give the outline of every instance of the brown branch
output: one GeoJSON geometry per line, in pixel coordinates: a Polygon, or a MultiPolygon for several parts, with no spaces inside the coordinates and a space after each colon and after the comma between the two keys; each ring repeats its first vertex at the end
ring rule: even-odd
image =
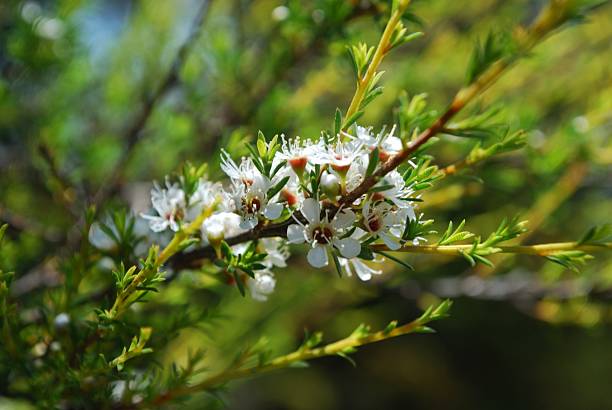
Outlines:
{"type": "MultiPolygon", "coordinates": [[[[365,194],[386,175],[408,160],[413,154],[433,137],[444,131],[447,123],[472,100],[485,91],[520,57],[524,56],[541,40],[564,21],[563,10],[558,10],[558,5],[552,1],[548,6],[543,9],[530,27],[522,31],[518,39],[520,48],[515,54],[501,58],[494,62],[470,84],[460,89],[445,112],[429,127],[408,143],[406,147],[398,153],[391,157],[375,172],[363,180],[361,184],[354,190],[341,198],[334,210],[344,207],[351,207],[356,200],[365,194]]],[[[292,221],[269,225],[229,239],[227,243],[231,245],[263,237],[286,236],[286,228],[292,221]]],[[[172,264],[175,268],[193,266],[196,261],[212,257],[213,251],[210,246],[184,254],[177,255],[172,264]]]]}

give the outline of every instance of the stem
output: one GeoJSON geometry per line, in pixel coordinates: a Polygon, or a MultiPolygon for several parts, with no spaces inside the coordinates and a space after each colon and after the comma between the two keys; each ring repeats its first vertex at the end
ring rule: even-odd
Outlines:
{"type": "MultiPolygon", "coordinates": [[[[514,246],[494,246],[495,253],[508,253],[544,256],[550,255],[560,251],[579,250],[589,252],[595,252],[608,249],[612,249],[612,242],[605,243],[598,245],[581,245],[576,242],[562,242],[558,243],[552,243],[532,245],[514,246]]],[[[384,251],[414,253],[434,254],[445,255],[462,255],[464,251],[468,251],[473,248],[473,244],[464,244],[460,245],[446,245],[442,246],[432,245],[406,245],[399,249],[395,250],[391,250],[384,245],[371,245],[372,251],[384,251]]]]}
{"type": "Polygon", "coordinates": [[[444,130],[448,122],[471,101],[490,87],[503,73],[509,67],[519,58],[525,55],[540,41],[563,21],[563,13],[558,10],[559,5],[552,1],[543,9],[534,22],[519,39],[519,48],[515,54],[498,60],[494,63],[469,85],[464,87],[458,91],[447,110],[428,128],[422,132],[401,151],[390,158],[372,175],[364,179],[359,186],[340,201],[340,206],[347,206],[369,191],[381,178],[409,159],[411,155],[433,137],[444,130]]]}
{"type": "MultiPolygon", "coordinates": [[[[366,193],[383,177],[409,159],[413,153],[434,136],[443,131],[449,121],[471,101],[491,86],[503,73],[510,66],[520,57],[529,52],[533,47],[562,22],[563,14],[559,12],[557,3],[552,1],[539,15],[531,26],[523,31],[519,39],[519,50],[513,55],[496,61],[475,80],[458,91],[447,110],[428,128],[422,132],[402,150],[390,158],[378,168],[376,172],[364,179],[357,188],[343,196],[335,209],[342,207],[349,207],[359,198],[366,193]]],[[[373,58],[363,79],[359,80],[357,89],[347,112],[347,118],[355,112],[363,97],[364,88],[362,84],[371,78],[388,50],[385,49],[389,41],[389,34],[398,22],[410,1],[403,1],[392,14],[380,40],[373,58]]],[[[265,237],[286,237],[286,230],[290,222],[285,222],[278,224],[271,224],[260,229],[248,232],[226,241],[231,245],[265,237]]],[[[214,256],[213,248],[207,247],[185,254],[179,254],[173,265],[178,268],[188,266],[192,266],[195,261],[214,256]]]]}
{"type": "Polygon", "coordinates": [[[230,381],[247,377],[278,369],[287,367],[294,363],[323,357],[336,355],[348,352],[357,347],[378,342],[419,331],[427,323],[441,317],[425,316],[425,315],[409,323],[390,330],[383,330],[362,336],[356,335],[351,335],[335,342],[318,348],[301,348],[291,353],[273,359],[265,364],[244,368],[236,368],[232,367],[191,386],[169,391],[153,400],[153,404],[161,404],[179,397],[220,386],[230,381]]]}
{"type": "Polygon", "coordinates": [[[111,319],[117,319],[129,304],[129,299],[137,292],[138,288],[148,276],[156,273],[161,266],[171,257],[179,251],[184,240],[189,238],[191,235],[199,230],[204,220],[212,215],[219,201],[218,199],[213,204],[202,211],[199,216],[186,227],[177,232],[169,243],[157,256],[151,268],[142,269],[127,287],[117,296],[108,316],[111,319]]]}
{"type": "Polygon", "coordinates": [[[365,93],[372,79],[385,56],[389,52],[390,41],[394,31],[400,21],[403,14],[411,0],[405,0],[400,2],[397,8],[393,11],[380,39],[371,61],[363,77],[357,79],[357,87],[346,113],[345,118],[349,118],[356,113],[359,109],[365,93]]]}

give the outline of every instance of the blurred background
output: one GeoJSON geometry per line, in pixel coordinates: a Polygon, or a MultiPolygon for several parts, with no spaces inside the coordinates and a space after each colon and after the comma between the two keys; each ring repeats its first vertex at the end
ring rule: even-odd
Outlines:
{"type": "MultiPolygon", "coordinates": [[[[218,151],[223,147],[236,157],[246,153],[244,143],[261,130],[268,136],[282,133],[312,138],[332,126],[335,107],[346,108],[355,88],[346,46],[362,40],[374,45],[384,23],[389,1],[346,0],[279,1],[215,0],[130,1],[126,0],[1,1],[0,6],[0,221],[9,223],[9,242],[0,253],[0,267],[17,272],[13,291],[23,307],[36,308],[46,299],[41,290],[57,286],[59,273],[51,267],[65,243],[76,240],[70,231],[83,214],[86,204],[97,204],[102,219],[110,209],[148,210],[151,182],[175,171],[185,161],[208,164],[211,179],[220,178],[218,151]]],[[[195,325],[176,333],[169,345],[154,352],[161,365],[184,361],[189,349],[206,347],[210,368],[223,367],[240,345],[266,337],[276,355],[298,347],[305,329],[323,331],[328,342],[346,336],[362,321],[380,329],[391,320],[410,321],[426,306],[448,296],[455,301],[450,318],[434,324],[437,334],[408,336],[361,348],[354,356],[357,367],[338,357],[314,361],[308,369],[288,369],[233,384],[222,400],[231,409],[360,409],[383,408],[440,409],[612,409],[609,383],[612,371],[612,259],[603,253],[577,273],[534,257],[495,257],[496,268],[471,267],[462,259],[425,256],[406,256],[415,272],[390,264],[383,275],[368,283],[311,268],[296,251],[287,269],[277,271],[277,291],[265,304],[241,297],[235,288],[216,281],[205,271],[183,272],[142,308],[140,323],[163,329],[173,308],[192,318],[195,325]],[[215,320],[200,313],[207,309],[215,311],[215,320]]],[[[524,244],[575,240],[593,226],[611,221],[612,193],[610,133],[612,129],[612,7],[608,3],[592,13],[589,20],[554,35],[511,70],[475,105],[500,107],[499,123],[529,132],[529,146],[520,152],[499,157],[465,173],[445,179],[425,194],[420,209],[440,232],[450,221],[468,220],[467,229],[486,236],[502,219],[519,213],[530,222],[524,244]]],[[[415,1],[411,29],[425,31],[425,36],[392,53],[383,63],[385,93],[374,102],[359,123],[377,128],[392,124],[399,95],[427,93],[432,106],[441,111],[466,80],[465,73],[473,45],[491,30],[504,30],[531,21],[544,2],[537,0],[415,1]]],[[[464,157],[474,142],[450,137],[432,150],[437,165],[446,165],[464,157]]],[[[82,285],[92,292],[113,282],[108,271],[100,269],[82,285]]],[[[185,408],[221,407],[218,399],[201,395],[184,404],[185,408]]],[[[107,300],[103,296],[94,304],[83,303],[84,319],[107,300]]]]}

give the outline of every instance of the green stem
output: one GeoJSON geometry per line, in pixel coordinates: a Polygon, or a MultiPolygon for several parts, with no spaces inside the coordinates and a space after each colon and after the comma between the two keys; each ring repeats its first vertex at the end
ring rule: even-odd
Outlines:
{"type": "MultiPolygon", "coordinates": [[[[504,253],[523,254],[545,256],[553,254],[560,251],[577,250],[589,252],[594,252],[612,249],[612,242],[595,245],[582,245],[575,242],[561,242],[559,243],[552,243],[532,245],[514,246],[494,246],[495,251],[492,253],[504,253]]],[[[446,245],[442,246],[432,245],[407,245],[391,252],[417,253],[459,256],[473,248],[473,244],[463,244],[461,245],[446,245]]],[[[384,245],[371,245],[372,251],[392,251],[384,245]]]]}
{"type": "Polygon", "coordinates": [[[361,336],[351,335],[335,342],[318,348],[302,348],[286,355],[280,356],[262,365],[243,368],[232,367],[193,385],[169,391],[153,400],[153,404],[161,404],[182,396],[188,395],[195,392],[209,390],[231,381],[278,369],[287,367],[295,363],[327,356],[332,356],[348,352],[357,347],[382,341],[404,335],[419,332],[425,324],[440,317],[424,316],[409,323],[390,330],[384,330],[361,336]]]}
{"type": "Polygon", "coordinates": [[[369,84],[385,56],[389,50],[390,42],[394,31],[400,21],[403,14],[411,0],[405,0],[400,2],[397,8],[393,11],[380,39],[371,61],[366,72],[362,78],[358,78],[356,90],[345,116],[348,119],[358,111],[369,84]]]}
{"type": "Polygon", "coordinates": [[[199,230],[204,220],[212,214],[219,201],[218,199],[209,207],[203,210],[197,218],[184,228],[177,232],[169,243],[157,256],[151,268],[142,269],[136,276],[132,282],[118,295],[107,317],[113,320],[118,318],[122,314],[126,307],[130,305],[130,301],[135,293],[137,292],[138,288],[148,276],[156,273],[157,271],[168,259],[181,250],[181,244],[192,235],[199,230]]]}

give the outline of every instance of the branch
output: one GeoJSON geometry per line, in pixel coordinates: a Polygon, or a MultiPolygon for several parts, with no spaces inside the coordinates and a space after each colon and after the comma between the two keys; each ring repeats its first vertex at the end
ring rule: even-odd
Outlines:
{"type": "MultiPolygon", "coordinates": [[[[577,251],[594,252],[612,249],[612,242],[608,242],[595,245],[583,245],[576,242],[562,242],[558,243],[552,243],[531,245],[505,246],[495,246],[493,253],[503,253],[522,254],[542,256],[549,256],[559,252],[576,250],[577,251]]],[[[413,253],[436,254],[441,255],[462,256],[467,252],[473,249],[474,244],[450,245],[406,245],[399,249],[391,251],[386,245],[376,244],[369,247],[374,251],[383,251],[413,253]]]]}
{"type": "Polygon", "coordinates": [[[392,13],[380,39],[371,61],[363,78],[358,78],[357,88],[348,108],[346,113],[345,118],[350,119],[354,114],[358,112],[368,87],[376,72],[380,64],[390,49],[392,36],[396,28],[401,21],[402,16],[410,3],[410,0],[404,0],[399,2],[398,6],[392,13]]]}
{"type": "Polygon", "coordinates": [[[401,151],[390,158],[375,172],[370,176],[364,179],[356,189],[346,195],[340,202],[340,206],[350,206],[356,200],[366,193],[383,177],[409,159],[411,155],[433,137],[444,130],[448,122],[471,101],[486,90],[519,58],[525,55],[548,34],[562,23],[566,17],[563,11],[566,6],[558,5],[556,1],[551,1],[541,12],[532,25],[522,33],[518,51],[510,56],[502,57],[493,63],[469,85],[459,90],[447,110],[428,128],[422,132],[401,151]]]}
{"type": "Polygon", "coordinates": [[[115,320],[136,300],[145,293],[151,289],[146,285],[149,280],[157,281],[155,277],[164,263],[187,245],[190,238],[193,234],[199,230],[204,220],[212,214],[219,202],[216,202],[202,211],[199,216],[195,219],[187,226],[176,233],[170,242],[162,251],[158,253],[158,247],[151,248],[148,259],[144,262],[144,266],[135,276],[136,265],[123,274],[124,281],[127,281],[125,287],[121,288],[111,309],[103,312],[102,317],[107,320],[115,320]]]}
{"type": "Polygon", "coordinates": [[[407,324],[396,327],[396,322],[392,322],[383,330],[376,332],[370,333],[367,327],[363,326],[358,327],[350,336],[319,348],[308,346],[308,341],[300,348],[292,353],[275,358],[266,363],[248,367],[232,367],[193,385],[169,391],[154,399],[151,403],[158,404],[165,403],[176,398],[200,391],[204,391],[219,387],[231,381],[287,367],[302,362],[322,357],[338,355],[344,357],[354,352],[357,347],[382,341],[411,333],[428,333],[433,331],[425,325],[432,321],[446,317],[453,302],[446,300],[436,307],[430,307],[417,319],[407,324]]]}
{"type": "MultiPolygon", "coordinates": [[[[338,204],[332,210],[337,210],[343,207],[351,207],[356,200],[365,194],[383,177],[406,161],[422,146],[434,136],[445,130],[448,122],[471,101],[491,86],[501,75],[508,68],[519,58],[525,55],[548,34],[565,21],[564,6],[559,6],[557,2],[552,1],[541,12],[532,25],[527,29],[521,31],[519,49],[511,55],[499,58],[490,64],[489,68],[476,77],[471,83],[458,91],[448,109],[428,128],[407,144],[405,148],[390,158],[384,163],[371,175],[365,178],[357,188],[341,198],[338,204]]],[[[409,2],[404,0],[393,13],[380,40],[372,61],[368,67],[364,79],[373,76],[376,69],[384,56],[389,43],[389,30],[393,31],[399,22],[403,13],[409,2]]],[[[260,238],[280,236],[285,237],[287,228],[291,221],[287,221],[282,223],[269,225],[226,240],[227,244],[232,245],[260,238]]],[[[214,256],[214,251],[210,246],[177,256],[173,259],[173,266],[178,269],[185,267],[193,267],[196,261],[214,256]]],[[[360,103],[360,85],[358,88],[347,113],[346,118],[350,118],[351,113],[360,103]]]]}

